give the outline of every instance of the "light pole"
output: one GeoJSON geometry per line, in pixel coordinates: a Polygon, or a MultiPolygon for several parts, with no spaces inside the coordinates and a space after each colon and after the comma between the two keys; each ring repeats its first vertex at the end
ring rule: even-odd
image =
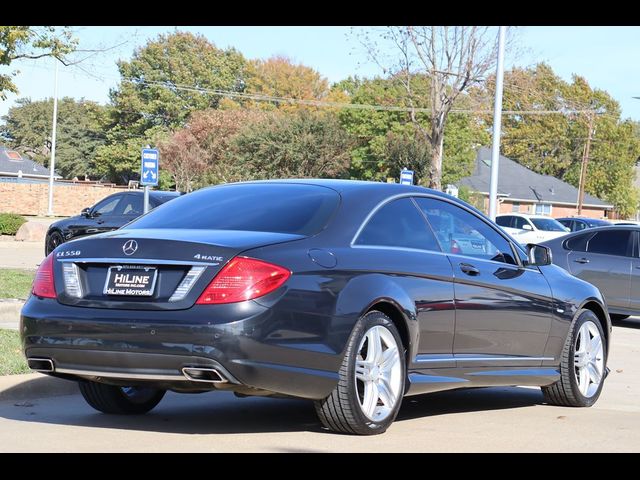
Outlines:
{"type": "Polygon", "coordinates": [[[493,131],[492,145],[491,168],[489,206],[489,217],[495,222],[497,211],[497,188],[498,182],[499,160],[501,125],[502,101],[503,92],[504,52],[505,30],[505,26],[500,26],[499,29],[497,66],[496,67],[496,88],[494,104],[493,131]]]}
{"type": "Polygon", "coordinates": [[[53,190],[54,178],[55,160],[57,124],[57,104],[58,82],[58,59],[54,57],[55,64],[54,85],[54,95],[53,118],[51,152],[49,179],[48,204],[48,209],[47,216],[53,216],[53,190]]]}

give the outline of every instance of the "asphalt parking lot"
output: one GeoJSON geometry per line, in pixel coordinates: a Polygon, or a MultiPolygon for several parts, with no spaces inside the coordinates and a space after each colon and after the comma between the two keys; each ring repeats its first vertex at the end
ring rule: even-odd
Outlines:
{"type": "Polygon", "coordinates": [[[613,345],[609,360],[611,370],[602,395],[594,407],[579,409],[543,405],[540,390],[533,388],[488,388],[447,392],[406,398],[397,420],[383,436],[357,437],[324,432],[316,419],[312,404],[304,401],[261,398],[238,398],[228,393],[212,393],[193,395],[168,394],[155,410],[144,416],[107,416],[93,411],[78,394],[43,397],[42,392],[25,397],[11,399],[11,392],[3,396],[0,382],[0,452],[384,452],[640,452],[640,316],[615,324],[613,345]]]}

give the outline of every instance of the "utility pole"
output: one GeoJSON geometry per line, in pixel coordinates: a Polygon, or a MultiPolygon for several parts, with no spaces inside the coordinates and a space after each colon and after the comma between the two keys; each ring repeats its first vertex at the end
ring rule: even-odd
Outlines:
{"type": "Polygon", "coordinates": [[[498,182],[501,124],[503,85],[503,74],[504,70],[503,66],[504,56],[505,28],[504,25],[499,27],[498,50],[498,54],[496,70],[496,88],[494,104],[493,131],[492,145],[491,166],[489,205],[489,217],[495,222],[497,211],[497,190],[498,182]]]}
{"type": "Polygon", "coordinates": [[[588,115],[588,134],[586,142],[584,149],[583,154],[579,184],[578,197],[577,212],[578,216],[582,214],[582,210],[584,197],[584,189],[586,181],[586,171],[589,158],[591,139],[592,141],[593,128],[594,112],[590,111],[588,115]]]}
{"type": "Polygon", "coordinates": [[[53,118],[51,152],[49,179],[48,204],[48,209],[47,216],[53,216],[53,191],[55,162],[56,144],[57,122],[57,108],[58,86],[58,59],[54,57],[55,64],[54,85],[54,95],[53,118]]]}

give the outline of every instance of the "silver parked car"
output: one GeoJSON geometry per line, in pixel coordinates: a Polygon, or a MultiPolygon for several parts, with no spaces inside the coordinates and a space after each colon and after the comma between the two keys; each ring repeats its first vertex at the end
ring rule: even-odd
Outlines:
{"type": "Polygon", "coordinates": [[[573,275],[593,284],[600,289],[608,305],[611,318],[617,320],[626,318],[630,315],[640,314],[640,226],[617,226],[616,225],[585,230],[541,243],[552,249],[552,262],[567,270],[573,275]]]}

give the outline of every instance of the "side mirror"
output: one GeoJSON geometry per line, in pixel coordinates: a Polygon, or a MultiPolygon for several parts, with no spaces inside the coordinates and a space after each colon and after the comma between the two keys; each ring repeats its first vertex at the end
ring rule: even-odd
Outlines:
{"type": "Polygon", "coordinates": [[[534,244],[528,244],[527,247],[528,258],[527,265],[530,266],[544,266],[552,264],[552,252],[550,248],[545,246],[534,244]]]}
{"type": "Polygon", "coordinates": [[[571,232],[571,229],[568,227],[564,227],[565,231],[570,232],[571,232]]]}
{"type": "Polygon", "coordinates": [[[90,210],[92,210],[88,207],[83,209],[82,208],[81,215],[85,217],[90,217],[90,210]]]}
{"type": "Polygon", "coordinates": [[[533,229],[530,224],[525,223],[524,225],[523,223],[522,229],[525,230],[532,231],[533,229]]]}

